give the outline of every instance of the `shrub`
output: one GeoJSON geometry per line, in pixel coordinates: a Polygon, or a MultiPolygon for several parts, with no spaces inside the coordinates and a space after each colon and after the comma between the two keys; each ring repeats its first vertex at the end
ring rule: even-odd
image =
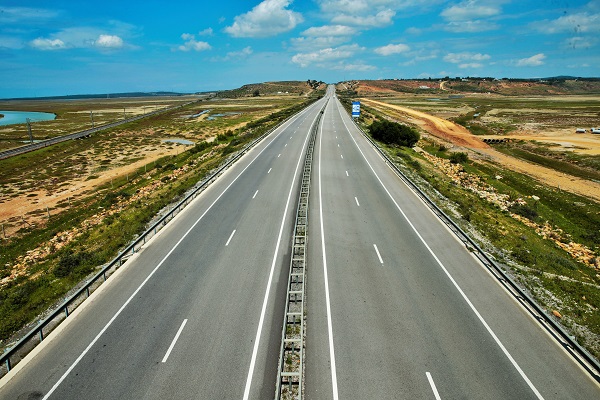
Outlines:
{"type": "Polygon", "coordinates": [[[450,155],[449,159],[451,163],[457,164],[467,162],[469,158],[468,159],[468,154],[465,152],[455,152],[450,155]]]}
{"type": "Polygon", "coordinates": [[[420,137],[419,133],[412,128],[408,126],[385,120],[373,122],[369,128],[369,132],[373,138],[387,144],[395,144],[407,147],[413,147],[418,141],[420,137]]]}
{"type": "Polygon", "coordinates": [[[532,221],[536,221],[535,220],[538,216],[538,215],[537,211],[525,204],[514,204],[510,207],[510,211],[514,213],[524,217],[532,221]]]}

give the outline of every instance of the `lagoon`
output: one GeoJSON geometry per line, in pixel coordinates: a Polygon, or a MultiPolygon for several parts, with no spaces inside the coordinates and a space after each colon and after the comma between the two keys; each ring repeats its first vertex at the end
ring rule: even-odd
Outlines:
{"type": "Polygon", "coordinates": [[[31,122],[54,120],[56,118],[56,114],[51,113],[39,112],[10,111],[4,111],[0,110],[0,112],[4,117],[0,119],[0,126],[26,123],[26,119],[29,118],[31,122]]]}

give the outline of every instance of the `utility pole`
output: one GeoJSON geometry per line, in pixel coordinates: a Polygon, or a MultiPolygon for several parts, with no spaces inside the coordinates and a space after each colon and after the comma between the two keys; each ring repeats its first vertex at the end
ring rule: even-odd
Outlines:
{"type": "Polygon", "coordinates": [[[93,111],[90,111],[90,115],[91,119],[92,128],[94,128],[94,124],[93,111]]]}
{"type": "Polygon", "coordinates": [[[125,106],[123,109],[123,118],[126,119],[126,115],[125,106]]]}
{"type": "Polygon", "coordinates": [[[26,121],[28,129],[29,138],[31,143],[33,143],[32,129],[31,128],[30,119],[28,118],[26,118],[26,121]]]}

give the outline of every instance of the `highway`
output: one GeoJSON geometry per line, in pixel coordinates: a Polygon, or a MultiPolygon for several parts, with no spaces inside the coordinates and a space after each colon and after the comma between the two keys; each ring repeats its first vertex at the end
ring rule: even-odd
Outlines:
{"type": "Polygon", "coordinates": [[[319,100],[266,138],[237,162],[157,235],[106,284],[60,328],[61,332],[45,340],[37,355],[26,365],[18,364],[0,390],[0,399],[34,398],[67,399],[157,399],[272,398],[274,394],[289,261],[289,249],[303,156],[310,128],[325,101],[319,100]]]}
{"type": "Polygon", "coordinates": [[[306,398],[317,399],[599,399],[599,387],[518,304],[492,277],[487,271],[390,169],[353,124],[336,99],[328,103],[315,149],[309,216],[308,275],[307,287],[306,398]]]}
{"type": "Polygon", "coordinates": [[[328,99],[316,139],[310,191],[307,261],[305,399],[599,399],[600,388],[510,295],[414,193],[394,173],[353,124],[330,88],[326,96],[287,122],[241,158],[132,258],[29,357],[27,364],[21,362],[0,385],[0,399],[272,399],[274,395],[290,257],[290,245],[303,155],[311,125],[328,99]]]}

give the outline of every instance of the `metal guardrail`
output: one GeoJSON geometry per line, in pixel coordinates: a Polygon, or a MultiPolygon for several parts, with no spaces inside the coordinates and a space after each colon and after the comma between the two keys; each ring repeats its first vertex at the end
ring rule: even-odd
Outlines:
{"type": "Polygon", "coordinates": [[[292,241],[292,251],[287,289],[285,310],[279,359],[279,364],[276,391],[276,399],[301,399],[303,391],[304,361],[304,340],[305,336],[304,313],[306,250],[308,231],[308,207],[311,171],[315,141],[320,121],[328,101],[327,101],[319,113],[312,126],[305,157],[293,236],[292,241]]]}
{"type": "Polygon", "coordinates": [[[158,110],[148,113],[102,125],[97,127],[65,135],[52,138],[11,149],[0,152],[0,160],[39,149],[62,142],[87,136],[97,132],[115,127],[127,123],[136,121],[141,119],[179,109],[199,101],[201,100],[195,100],[183,104],[158,110]]]}
{"type": "Polygon", "coordinates": [[[11,368],[24,358],[32,349],[44,340],[45,336],[57,326],[98,287],[132,255],[144,245],[149,238],[153,236],[191,202],[194,198],[223,172],[253,147],[267,136],[298,114],[298,112],[281,122],[247,145],[214,172],[196,187],[181,201],[129,245],[115,258],[104,267],[48,316],[38,323],[36,327],[30,331],[0,357],[0,378],[9,372],[11,368]]]}
{"type": "Polygon", "coordinates": [[[409,178],[399,168],[388,156],[362,129],[353,119],[352,121],[357,128],[386,161],[395,172],[432,210],[461,240],[466,246],[471,248],[478,258],[503,286],[555,339],[596,381],[600,383],[600,362],[585,349],[552,317],[541,307],[499,266],[488,256],[470,236],[466,233],[443,211],[409,178]]]}

